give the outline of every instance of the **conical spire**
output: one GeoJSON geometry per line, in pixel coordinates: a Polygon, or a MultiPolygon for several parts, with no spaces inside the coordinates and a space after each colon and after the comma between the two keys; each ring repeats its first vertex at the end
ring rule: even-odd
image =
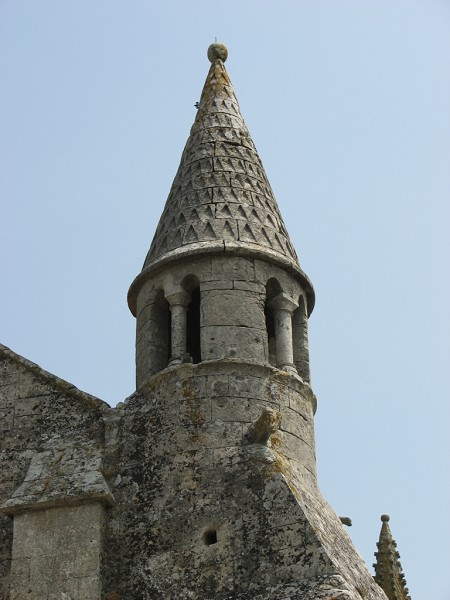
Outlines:
{"type": "Polygon", "coordinates": [[[377,545],[378,551],[374,553],[378,561],[373,565],[375,568],[375,582],[382,588],[389,600],[411,600],[400,562],[400,555],[396,549],[397,545],[392,536],[388,523],[389,519],[389,515],[381,515],[382,525],[379,538],[377,545]]]}
{"type": "Polygon", "coordinates": [[[134,283],[129,295],[130,307],[133,311],[133,292],[140,277],[169,261],[204,253],[227,253],[256,256],[281,265],[298,274],[303,281],[309,297],[309,310],[313,304],[312,284],[301,270],[261,162],[243,119],[229,78],[224,66],[228,53],[224,45],[215,43],[207,50],[211,64],[198,105],[198,111],[183,153],[181,161],[143,267],[143,272],[134,283]]]}

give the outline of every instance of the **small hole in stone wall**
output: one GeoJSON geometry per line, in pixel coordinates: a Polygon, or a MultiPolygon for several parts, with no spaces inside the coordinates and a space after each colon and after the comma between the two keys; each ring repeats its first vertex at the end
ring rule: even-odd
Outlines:
{"type": "Polygon", "coordinates": [[[217,531],[214,529],[208,529],[204,532],[203,536],[203,540],[205,545],[212,545],[216,543],[217,543],[217,531]]]}

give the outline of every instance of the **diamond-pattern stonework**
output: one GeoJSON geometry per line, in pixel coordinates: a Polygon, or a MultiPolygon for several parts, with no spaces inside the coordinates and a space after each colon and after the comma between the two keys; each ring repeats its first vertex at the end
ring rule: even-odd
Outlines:
{"type": "Polygon", "coordinates": [[[297,257],[289,238],[263,167],[240,112],[237,100],[222,61],[217,59],[211,66],[202,94],[196,118],[150,249],[144,264],[144,269],[157,263],[173,251],[192,251],[197,244],[217,249],[231,243],[235,247],[244,244],[246,249],[262,251],[298,266],[297,257]]]}

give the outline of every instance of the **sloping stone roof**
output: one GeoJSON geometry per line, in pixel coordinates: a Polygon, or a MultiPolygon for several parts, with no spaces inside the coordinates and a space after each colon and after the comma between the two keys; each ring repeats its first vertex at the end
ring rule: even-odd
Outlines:
{"type": "MultiPolygon", "coordinates": [[[[212,63],[205,82],[196,117],[182,155],[181,161],[143,267],[143,273],[152,271],[168,261],[194,255],[215,252],[258,256],[284,266],[297,273],[305,282],[309,292],[313,296],[312,285],[300,268],[296,253],[291,243],[262,164],[241,114],[231,82],[224,66],[227,52],[222,44],[213,44],[208,51],[208,56],[212,63]]],[[[142,280],[140,275],[130,289],[130,306],[136,281],[142,280]]]]}
{"type": "Polygon", "coordinates": [[[103,412],[108,412],[110,406],[104,401],[81,390],[69,382],[45,370],[38,365],[15,352],[5,345],[0,344],[0,368],[2,360],[10,361],[17,364],[24,369],[32,373],[41,380],[50,384],[62,392],[82,401],[88,406],[93,408],[97,408],[103,412]]]}
{"type": "Polygon", "coordinates": [[[389,600],[411,600],[400,562],[400,556],[397,550],[397,545],[392,536],[388,523],[389,519],[389,515],[381,515],[382,525],[379,538],[377,545],[378,551],[374,553],[378,561],[373,565],[375,568],[375,582],[382,588],[389,600]]]}
{"type": "Polygon", "coordinates": [[[259,156],[242,117],[232,85],[221,59],[214,55],[198,107],[198,111],[182,156],[181,161],[150,249],[144,264],[145,268],[170,253],[182,250],[190,253],[197,247],[243,244],[279,256],[298,265],[297,257],[289,238],[259,156]]]}

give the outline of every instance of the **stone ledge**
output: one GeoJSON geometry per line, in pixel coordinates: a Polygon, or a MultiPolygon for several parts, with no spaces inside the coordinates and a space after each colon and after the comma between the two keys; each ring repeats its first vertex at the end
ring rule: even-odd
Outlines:
{"type": "Polygon", "coordinates": [[[13,493],[10,498],[0,505],[0,512],[11,515],[31,510],[39,510],[53,507],[100,502],[107,505],[115,504],[114,498],[103,476],[101,459],[96,449],[90,448],[70,447],[68,448],[58,448],[34,453],[27,474],[23,482],[13,493]]]}
{"type": "MultiPolygon", "coordinates": [[[[151,376],[147,382],[135,392],[139,394],[144,394],[150,391],[161,382],[174,377],[178,380],[188,379],[196,375],[200,376],[214,374],[246,375],[264,378],[269,377],[272,382],[292,387],[298,391],[302,390],[305,393],[313,400],[314,395],[309,384],[303,381],[299,375],[281,370],[268,364],[263,364],[257,361],[244,361],[240,358],[220,358],[222,359],[206,360],[196,364],[188,363],[184,363],[168,367],[151,376]],[[239,369],[238,373],[236,370],[237,366],[239,369]]],[[[134,396],[133,393],[128,400],[134,396]]]]}
{"type": "Polygon", "coordinates": [[[149,263],[133,281],[128,291],[128,305],[133,315],[137,316],[137,298],[139,290],[145,281],[158,273],[170,263],[175,262],[190,261],[196,258],[212,255],[240,256],[246,258],[255,258],[276,265],[285,269],[299,280],[306,293],[308,300],[308,315],[313,311],[315,298],[312,283],[297,263],[278,252],[267,248],[261,249],[256,243],[253,247],[249,242],[233,242],[222,240],[216,240],[209,242],[196,242],[174,249],[149,263]]]}

